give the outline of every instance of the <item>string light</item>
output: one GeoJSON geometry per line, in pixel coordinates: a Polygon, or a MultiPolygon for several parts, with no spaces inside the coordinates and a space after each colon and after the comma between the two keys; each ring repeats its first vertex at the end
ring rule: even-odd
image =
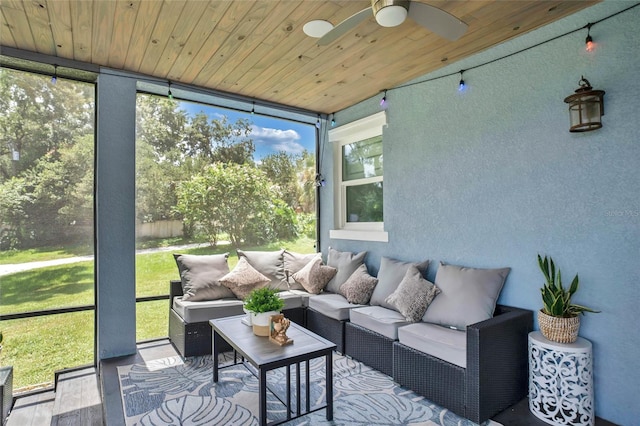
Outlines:
{"type": "Polygon", "coordinates": [[[321,127],[320,116],[318,113],[317,120],[316,125],[315,123],[316,128],[320,129],[321,127]]]}
{"type": "Polygon", "coordinates": [[[593,24],[588,22],[587,26],[588,32],[585,42],[586,46],[586,51],[588,52],[592,52],[595,46],[595,45],[592,38],[590,34],[590,28],[591,28],[593,24]]]}
{"type": "Polygon", "coordinates": [[[173,100],[173,95],[171,89],[171,83],[172,82],[168,81],[168,98],[171,100],[173,100]]]}
{"type": "Polygon", "coordinates": [[[387,89],[384,89],[384,94],[380,102],[380,106],[383,110],[387,109],[388,105],[387,98],[386,99],[387,89]]]}
{"type": "Polygon", "coordinates": [[[54,73],[51,79],[51,83],[54,84],[58,83],[57,82],[57,66],[58,65],[54,64],[54,73]]]}
{"type": "Polygon", "coordinates": [[[255,113],[255,101],[253,101],[252,104],[251,115],[254,115],[255,113]]]}
{"type": "Polygon", "coordinates": [[[466,89],[466,85],[464,80],[463,77],[464,70],[461,70],[460,73],[460,79],[458,89],[459,93],[460,92],[464,91],[466,89]]]}
{"type": "Polygon", "coordinates": [[[335,113],[333,113],[332,116],[331,123],[331,127],[335,127],[336,126],[335,113]]]}
{"type": "Polygon", "coordinates": [[[326,182],[322,174],[318,173],[316,175],[315,181],[316,187],[322,187],[326,186],[326,182]]]}

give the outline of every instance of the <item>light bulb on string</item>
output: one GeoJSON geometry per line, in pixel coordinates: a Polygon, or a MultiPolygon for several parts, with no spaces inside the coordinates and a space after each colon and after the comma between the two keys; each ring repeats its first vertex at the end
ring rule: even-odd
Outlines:
{"type": "Polygon", "coordinates": [[[169,80],[168,85],[168,98],[171,100],[173,100],[173,95],[171,89],[171,83],[169,80]]]}
{"type": "Polygon", "coordinates": [[[380,102],[380,105],[381,109],[385,110],[388,108],[388,104],[386,96],[387,92],[386,88],[384,91],[384,94],[380,102]]]}
{"type": "Polygon", "coordinates": [[[463,76],[464,70],[461,70],[460,73],[460,79],[458,89],[459,93],[460,92],[464,91],[466,88],[466,84],[463,78],[463,76]]]}
{"type": "Polygon", "coordinates": [[[254,115],[255,113],[255,101],[253,101],[252,104],[251,115],[254,115]]]}
{"type": "Polygon", "coordinates": [[[57,82],[57,66],[58,65],[54,64],[54,73],[51,79],[51,83],[55,85],[57,82]]]}
{"type": "Polygon", "coordinates": [[[320,129],[321,128],[320,115],[318,115],[317,118],[316,125],[315,123],[316,128],[320,129]]]}
{"type": "Polygon", "coordinates": [[[594,24],[590,23],[586,25],[588,32],[587,36],[585,40],[586,50],[587,52],[591,52],[595,49],[595,44],[591,35],[590,34],[590,28],[594,24]]]}
{"type": "Polygon", "coordinates": [[[335,113],[333,113],[332,116],[331,123],[331,127],[335,127],[336,126],[335,113]]]}

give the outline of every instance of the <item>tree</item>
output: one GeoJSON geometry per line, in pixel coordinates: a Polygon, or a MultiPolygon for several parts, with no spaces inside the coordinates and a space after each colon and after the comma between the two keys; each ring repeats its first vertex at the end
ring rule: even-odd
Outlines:
{"type": "Polygon", "coordinates": [[[216,119],[209,120],[206,114],[201,112],[192,117],[185,133],[181,146],[184,155],[201,164],[210,164],[214,162],[244,164],[253,162],[255,147],[252,140],[249,136],[252,130],[250,121],[243,119],[239,119],[233,124],[229,123],[226,116],[216,119]]]}
{"type": "Polygon", "coordinates": [[[93,187],[94,85],[60,79],[54,85],[48,77],[1,68],[0,73],[0,108],[3,112],[0,116],[0,224],[3,236],[2,249],[61,243],[73,240],[86,232],[77,232],[79,228],[92,223],[93,187]]]}
{"type": "Polygon", "coordinates": [[[7,228],[5,237],[7,248],[38,246],[77,241],[93,234],[84,227],[91,227],[93,219],[93,169],[86,164],[92,164],[93,154],[93,138],[89,136],[78,137],[77,142],[41,157],[32,168],[24,172],[24,177],[12,179],[3,183],[0,189],[0,217],[7,228]]]}
{"type": "Polygon", "coordinates": [[[276,153],[265,156],[259,166],[260,169],[264,171],[268,179],[273,183],[278,186],[282,195],[282,199],[286,204],[295,209],[300,209],[300,198],[302,193],[296,168],[296,157],[281,151],[276,153]]]}
{"type": "Polygon", "coordinates": [[[93,85],[78,83],[60,79],[57,84],[52,84],[49,77],[2,68],[0,72],[0,112],[0,183],[31,169],[41,157],[64,146],[72,143],[77,136],[93,135],[93,124],[94,104],[93,85]]]}
{"type": "Polygon", "coordinates": [[[215,163],[208,167],[189,181],[181,183],[178,187],[178,203],[176,207],[190,226],[197,226],[206,233],[212,245],[217,245],[219,233],[226,232],[234,246],[238,246],[243,242],[259,243],[280,237],[274,218],[277,210],[281,210],[277,216],[283,223],[277,224],[280,230],[291,224],[295,227],[295,213],[278,197],[277,191],[270,185],[263,172],[251,165],[230,163],[215,163]]]}
{"type": "MultiPolygon", "coordinates": [[[[247,120],[239,120],[233,124],[228,123],[226,117],[210,120],[206,114],[200,112],[190,117],[177,101],[149,95],[139,95],[137,106],[137,145],[136,150],[137,186],[137,202],[136,215],[138,220],[145,222],[182,218],[181,213],[175,208],[177,201],[176,186],[180,182],[189,180],[211,164],[217,162],[244,164],[253,162],[254,145],[249,136],[252,127],[247,120]]],[[[185,221],[186,231],[190,230],[189,224],[185,221]]]]}
{"type": "Polygon", "coordinates": [[[297,182],[300,188],[300,193],[299,204],[303,213],[312,214],[315,218],[316,200],[316,192],[317,188],[316,183],[316,162],[315,155],[306,150],[297,158],[296,168],[298,176],[297,182]]]}

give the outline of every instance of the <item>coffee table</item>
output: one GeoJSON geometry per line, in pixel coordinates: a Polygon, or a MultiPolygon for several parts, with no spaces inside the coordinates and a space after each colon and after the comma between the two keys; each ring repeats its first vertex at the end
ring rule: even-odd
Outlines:
{"type": "Polygon", "coordinates": [[[332,352],[337,348],[335,344],[292,322],[287,332],[288,337],[294,340],[293,344],[281,346],[270,341],[268,337],[260,337],[253,334],[252,328],[242,323],[243,315],[209,320],[212,330],[213,381],[218,383],[218,375],[220,367],[218,361],[219,349],[225,340],[245,361],[256,367],[259,384],[259,425],[267,425],[267,372],[276,368],[286,367],[286,396],[285,401],[280,400],[285,406],[287,410],[287,417],[283,420],[269,424],[278,424],[326,408],[326,419],[330,421],[333,417],[333,375],[332,352]],[[326,405],[310,407],[310,384],[309,361],[320,357],[325,357],[326,381],[326,405]],[[296,409],[294,414],[291,408],[291,367],[296,364],[296,409]],[[305,410],[302,412],[300,362],[305,362],[305,410]]]}

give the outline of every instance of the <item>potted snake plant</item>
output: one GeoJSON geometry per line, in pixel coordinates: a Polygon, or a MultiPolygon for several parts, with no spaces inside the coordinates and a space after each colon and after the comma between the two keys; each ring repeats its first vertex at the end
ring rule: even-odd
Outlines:
{"type": "Polygon", "coordinates": [[[577,291],[579,287],[579,278],[577,273],[568,289],[564,289],[560,268],[556,269],[556,265],[551,257],[538,255],[538,264],[546,280],[541,290],[543,307],[538,313],[538,320],[541,332],[547,339],[560,343],[572,343],[577,340],[580,323],[580,314],[587,312],[595,313],[599,312],[585,306],[572,303],[571,298],[577,291]]]}

